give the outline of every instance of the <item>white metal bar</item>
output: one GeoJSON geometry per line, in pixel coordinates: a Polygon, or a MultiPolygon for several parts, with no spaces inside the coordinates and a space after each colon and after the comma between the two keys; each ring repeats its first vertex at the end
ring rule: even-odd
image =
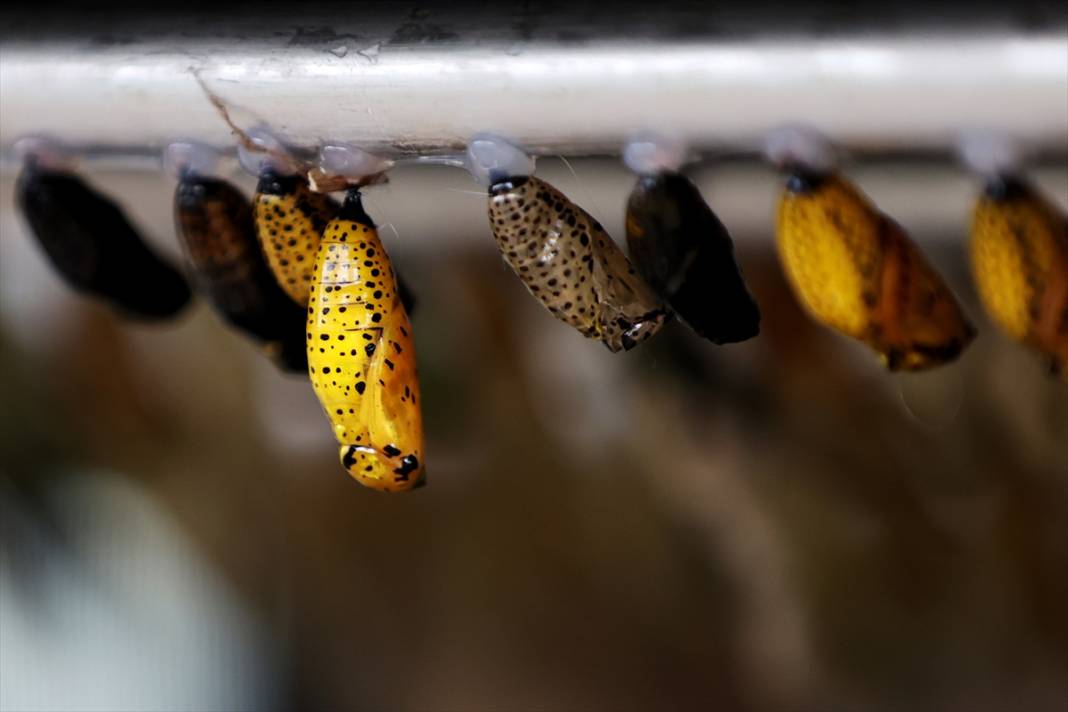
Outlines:
{"type": "Polygon", "coordinates": [[[596,41],[571,45],[544,43],[432,43],[402,46],[345,39],[310,47],[265,35],[240,38],[153,39],[110,45],[73,40],[6,41],[0,49],[0,144],[6,152],[21,135],[43,133],[102,150],[154,150],[175,137],[191,137],[225,147],[233,144],[231,135],[193,77],[193,69],[231,106],[238,124],[268,123],[300,146],[336,138],[395,155],[456,150],[475,131],[498,131],[540,152],[568,154],[615,153],[628,134],[646,128],[677,132],[702,147],[752,149],[764,131],[786,122],[808,122],[853,149],[948,149],[960,129],[983,127],[1007,131],[1043,150],[1068,150],[1068,34],[1052,31],[1045,34],[1015,34],[831,37],[685,43],[664,40],[596,41]]]}

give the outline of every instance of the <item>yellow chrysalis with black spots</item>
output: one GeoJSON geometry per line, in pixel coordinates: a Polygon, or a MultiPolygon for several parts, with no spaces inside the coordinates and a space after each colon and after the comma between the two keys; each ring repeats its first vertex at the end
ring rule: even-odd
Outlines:
{"type": "Polygon", "coordinates": [[[316,258],[307,316],[308,362],[313,388],[333,426],[343,466],[361,485],[388,492],[410,490],[424,483],[424,439],[419,401],[420,397],[411,324],[399,294],[395,273],[374,225],[362,206],[359,189],[351,188],[337,217],[326,225],[316,258]]]}
{"type": "Polygon", "coordinates": [[[803,307],[818,321],[875,349],[889,370],[923,370],[956,359],[976,333],[950,290],[898,224],[881,212],[857,188],[837,174],[816,174],[795,170],[780,198],[777,219],[777,242],[784,271],[803,307]]]}
{"type": "Polygon", "coordinates": [[[1002,176],[989,180],[974,209],[971,230],[971,257],[973,274],[982,303],[992,319],[1013,338],[1029,345],[1048,358],[1055,373],[1066,374],[1068,365],[1068,217],[1029,184],[1015,177],[1002,176]]]}
{"type": "Polygon", "coordinates": [[[313,275],[313,263],[318,250],[321,235],[328,222],[338,214],[339,206],[329,195],[312,192],[304,175],[283,175],[266,166],[261,173],[254,200],[254,214],[257,236],[271,271],[282,289],[302,307],[307,306],[313,275]]]}

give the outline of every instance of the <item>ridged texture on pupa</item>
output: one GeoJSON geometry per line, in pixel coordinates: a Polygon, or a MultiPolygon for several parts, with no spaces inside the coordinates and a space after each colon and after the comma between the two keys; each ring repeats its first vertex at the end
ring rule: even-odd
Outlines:
{"type": "Polygon", "coordinates": [[[991,181],[976,203],[971,226],[971,253],[973,274],[982,303],[993,321],[1014,338],[1027,344],[1048,358],[1054,371],[1068,375],[1068,217],[1027,183],[1019,179],[1006,177],[991,181]]]}
{"type": "Polygon", "coordinates": [[[974,337],[974,330],[951,291],[896,222],[878,211],[860,191],[838,175],[818,176],[795,174],[790,178],[778,204],[777,239],[781,260],[787,277],[803,306],[816,320],[866,344],[878,352],[890,370],[921,370],[955,360],[974,337]]]}
{"type": "Polygon", "coordinates": [[[186,174],[179,182],[175,196],[176,230],[194,272],[198,287],[223,319],[261,344],[266,354],[283,370],[303,373],[307,367],[304,333],[305,309],[292,301],[281,289],[270,272],[256,239],[250,201],[230,184],[220,180],[186,174]]]}
{"type": "Polygon", "coordinates": [[[759,334],[760,312],[746,285],[735,259],[733,243],[727,230],[704,200],[696,186],[679,173],[662,173],[639,178],[629,198],[626,217],[627,242],[631,259],[644,279],[696,333],[718,344],[742,342],[759,334]]]}
{"type": "Polygon", "coordinates": [[[374,489],[391,492],[410,490],[424,483],[424,441],[412,327],[398,291],[395,273],[371,219],[364,213],[358,190],[350,190],[339,216],[328,224],[318,251],[307,317],[307,350],[312,386],[333,426],[343,467],[361,484],[374,489]]]}
{"type": "Polygon", "coordinates": [[[162,319],[174,316],[190,302],[191,291],[181,274],[152,251],[116,204],[92,188],[76,175],[67,172],[42,169],[31,162],[23,169],[16,183],[16,200],[33,234],[56,270],[76,290],[107,300],[131,316],[148,319],[162,319]]]}
{"type": "Polygon", "coordinates": [[[272,273],[280,286],[299,306],[305,307],[308,302],[313,275],[313,264],[323,231],[329,221],[337,215],[340,205],[328,195],[316,193],[311,190],[305,177],[299,175],[283,176],[267,168],[260,176],[253,202],[257,236],[272,273]]]}
{"type": "Polygon", "coordinates": [[[619,248],[596,220],[548,183],[532,176],[511,178],[497,183],[490,187],[489,216],[492,230],[504,258],[530,291],[555,316],[588,337],[600,340],[613,352],[632,348],[658,331],[669,315],[653,290],[644,282],[619,248]]]}

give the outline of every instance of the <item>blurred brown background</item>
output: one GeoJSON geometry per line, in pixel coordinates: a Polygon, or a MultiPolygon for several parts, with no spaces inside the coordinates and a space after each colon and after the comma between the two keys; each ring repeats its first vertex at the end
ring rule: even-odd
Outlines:
{"type": "MultiPolygon", "coordinates": [[[[50,270],[13,210],[11,175],[0,180],[0,468],[0,665],[3,709],[846,710],[1064,710],[1068,692],[1068,387],[1048,378],[1039,359],[995,330],[978,308],[963,246],[973,185],[959,171],[936,163],[884,162],[850,168],[870,195],[913,233],[961,297],[981,336],[956,365],[918,376],[886,374],[863,348],[816,326],[800,311],[783,282],[770,236],[776,179],[766,168],[733,162],[695,172],[705,195],[735,235],[739,259],[765,316],[758,340],[721,349],[699,340],[677,323],[631,354],[614,355],[543,313],[495,253],[478,187],[458,170],[404,168],[367,200],[390,252],[417,292],[416,334],[428,443],[428,487],[409,495],[385,496],[363,489],[343,474],[326,420],[303,379],[283,377],[200,303],[174,323],[156,327],[120,322],[108,309],[75,296],[50,270]]],[[[633,178],[610,162],[541,160],[538,171],[622,237],[622,208],[633,178]]],[[[157,174],[108,173],[90,179],[117,197],[159,248],[177,256],[169,215],[172,181],[157,174]]],[[[1053,199],[1068,205],[1068,174],[1061,165],[1036,173],[1053,199]]]]}

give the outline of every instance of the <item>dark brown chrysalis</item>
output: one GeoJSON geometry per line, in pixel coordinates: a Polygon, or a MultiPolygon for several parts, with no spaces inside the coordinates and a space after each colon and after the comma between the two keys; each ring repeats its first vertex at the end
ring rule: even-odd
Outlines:
{"type": "Polygon", "coordinates": [[[67,171],[40,167],[31,156],[17,179],[16,200],[32,232],[54,267],[74,289],[108,301],[130,316],[146,319],[163,319],[174,316],[187,305],[191,297],[191,291],[180,273],[151,250],[117,204],[92,188],[78,176],[67,171]]]}
{"type": "Polygon", "coordinates": [[[629,198],[626,217],[626,230],[629,253],[637,269],[647,282],[695,332],[717,344],[742,342],[759,334],[760,314],[758,306],[748,290],[734,255],[733,243],[727,230],[704,200],[696,186],[680,173],[667,171],[640,176],[629,198]]]}
{"type": "Polygon", "coordinates": [[[175,212],[176,230],[196,275],[197,285],[223,319],[262,344],[267,354],[283,370],[301,372],[307,371],[305,324],[305,308],[296,304],[279,286],[271,272],[257,242],[251,202],[228,182],[185,172],[179,182],[175,194],[175,212]]]}

